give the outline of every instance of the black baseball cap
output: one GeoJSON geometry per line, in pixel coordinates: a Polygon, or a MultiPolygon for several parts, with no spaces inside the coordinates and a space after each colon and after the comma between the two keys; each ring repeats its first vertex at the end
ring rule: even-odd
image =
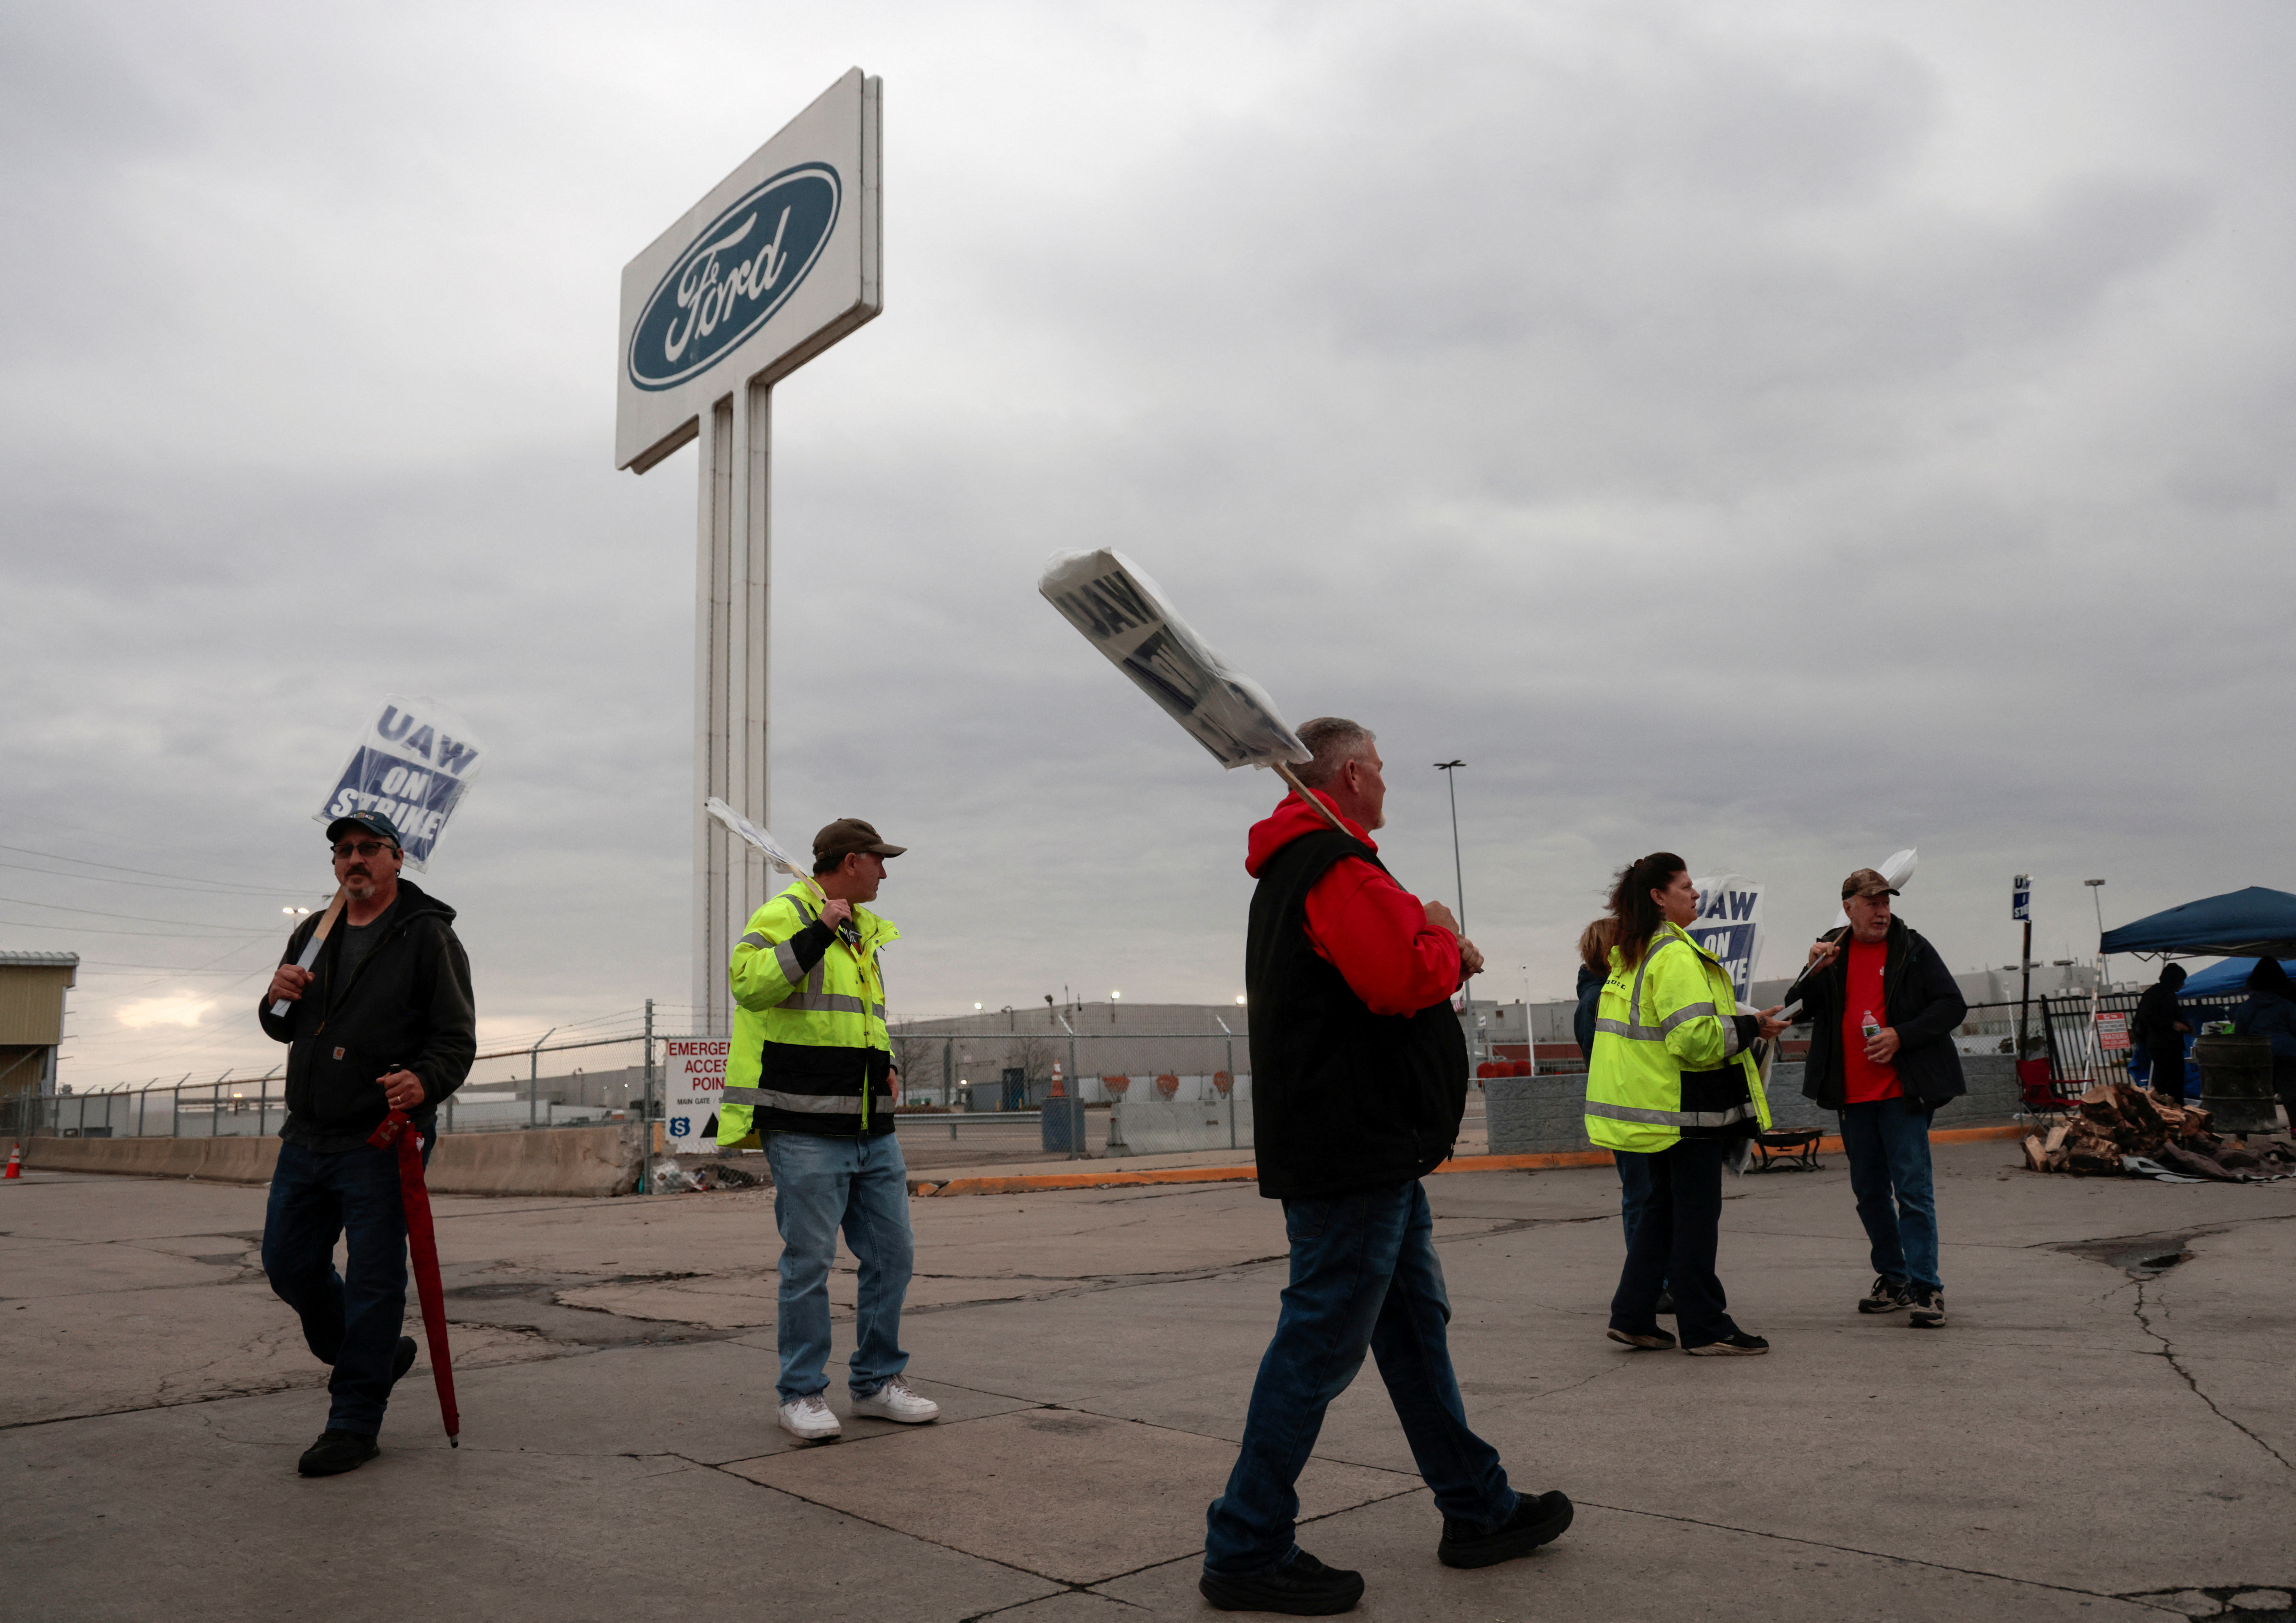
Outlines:
{"type": "Polygon", "coordinates": [[[363,811],[339,817],[327,824],[326,838],[331,845],[337,841],[344,830],[355,828],[363,829],[390,840],[395,846],[404,849],[404,841],[397,827],[388,816],[377,811],[363,811]]]}

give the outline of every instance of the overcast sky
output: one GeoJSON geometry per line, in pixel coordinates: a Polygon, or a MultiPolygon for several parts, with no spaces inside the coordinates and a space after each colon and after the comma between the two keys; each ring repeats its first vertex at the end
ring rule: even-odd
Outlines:
{"type": "Polygon", "coordinates": [[[1339,712],[1374,727],[1389,766],[1389,865],[1422,895],[1453,894],[1441,760],[1457,756],[1468,926],[1491,963],[1479,996],[1566,993],[1572,941],[1615,866],[1656,847],[1772,883],[1770,973],[1832,914],[1841,874],[1911,844],[1923,863],[1899,906],[1958,970],[2014,960],[2009,875],[2034,873],[2041,957],[2094,951],[2093,876],[2110,924],[2250,882],[2296,889],[2284,847],[2296,758],[2275,701],[2289,643],[2296,14],[2283,4],[1156,4],[131,5],[0,8],[0,945],[81,953],[64,1078],[79,1085],[276,1063],[251,1014],[285,921],[332,885],[314,809],[384,693],[427,694],[468,716],[494,754],[422,882],[461,911],[488,1045],[688,999],[694,452],[637,478],[611,468],[619,268],[796,111],[855,64],[885,80],[886,311],[776,391],[770,824],[791,843],[849,814],[907,845],[881,901],[906,934],[887,965],[897,1014],[1081,996],[1227,1002],[1241,988],[1244,830],[1278,798],[1265,773],[1224,773],[1035,595],[1049,553],[1108,544],[1129,552],[1294,720],[1339,712]]]}

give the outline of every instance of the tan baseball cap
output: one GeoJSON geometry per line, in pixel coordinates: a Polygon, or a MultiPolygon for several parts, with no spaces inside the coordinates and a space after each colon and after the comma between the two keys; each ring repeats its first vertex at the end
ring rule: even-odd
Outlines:
{"type": "Polygon", "coordinates": [[[871,824],[857,818],[843,818],[823,827],[813,839],[813,853],[817,865],[832,864],[856,852],[891,857],[903,854],[907,848],[886,843],[871,824]]]}
{"type": "Polygon", "coordinates": [[[1862,868],[1850,873],[1842,883],[1841,896],[1845,900],[1854,896],[1872,897],[1885,894],[1896,897],[1901,893],[1878,871],[1869,868],[1862,868]]]}

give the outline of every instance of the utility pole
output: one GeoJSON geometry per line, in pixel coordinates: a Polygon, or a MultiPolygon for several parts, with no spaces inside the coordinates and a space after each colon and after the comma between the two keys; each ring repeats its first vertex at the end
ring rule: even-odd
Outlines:
{"type": "MultiPolygon", "coordinates": [[[[1462,758],[1432,765],[1445,773],[1448,787],[1455,850],[1455,881],[1457,900],[1457,916],[1462,941],[1466,939],[1466,916],[1464,901],[1463,864],[1456,813],[1456,770],[1467,765],[1462,758]]],[[[1469,1042],[1471,1061],[1474,1058],[1477,1043],[1474,1004],[1470,982],[1463,975],[1462,988],[1465,1025],[1469,1042]]]]}

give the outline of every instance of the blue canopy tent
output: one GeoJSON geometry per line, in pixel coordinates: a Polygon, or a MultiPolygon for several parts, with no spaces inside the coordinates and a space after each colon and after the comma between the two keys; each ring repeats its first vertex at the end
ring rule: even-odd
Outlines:
{"type": "MultiPolygon", "coordinates": [[[[2236,996],[2245,992],[2247,979],[2259,960],[2253,957],[2229,958],[2190,976],[2179,989],[2179,1000],[2214,996],[2236,996]]],[[[2296,980],[2296,960],[2284,960],[2282,967],[2296,980]]]]}
{"type": "Polygon", "coordinates": [[[2174,907],[2103,933],[2100,948],[2103,954],[2162,957],[2199,956],[2296,958],[2296,894],[2259,887],[2249,888],[2174,907]]]}

